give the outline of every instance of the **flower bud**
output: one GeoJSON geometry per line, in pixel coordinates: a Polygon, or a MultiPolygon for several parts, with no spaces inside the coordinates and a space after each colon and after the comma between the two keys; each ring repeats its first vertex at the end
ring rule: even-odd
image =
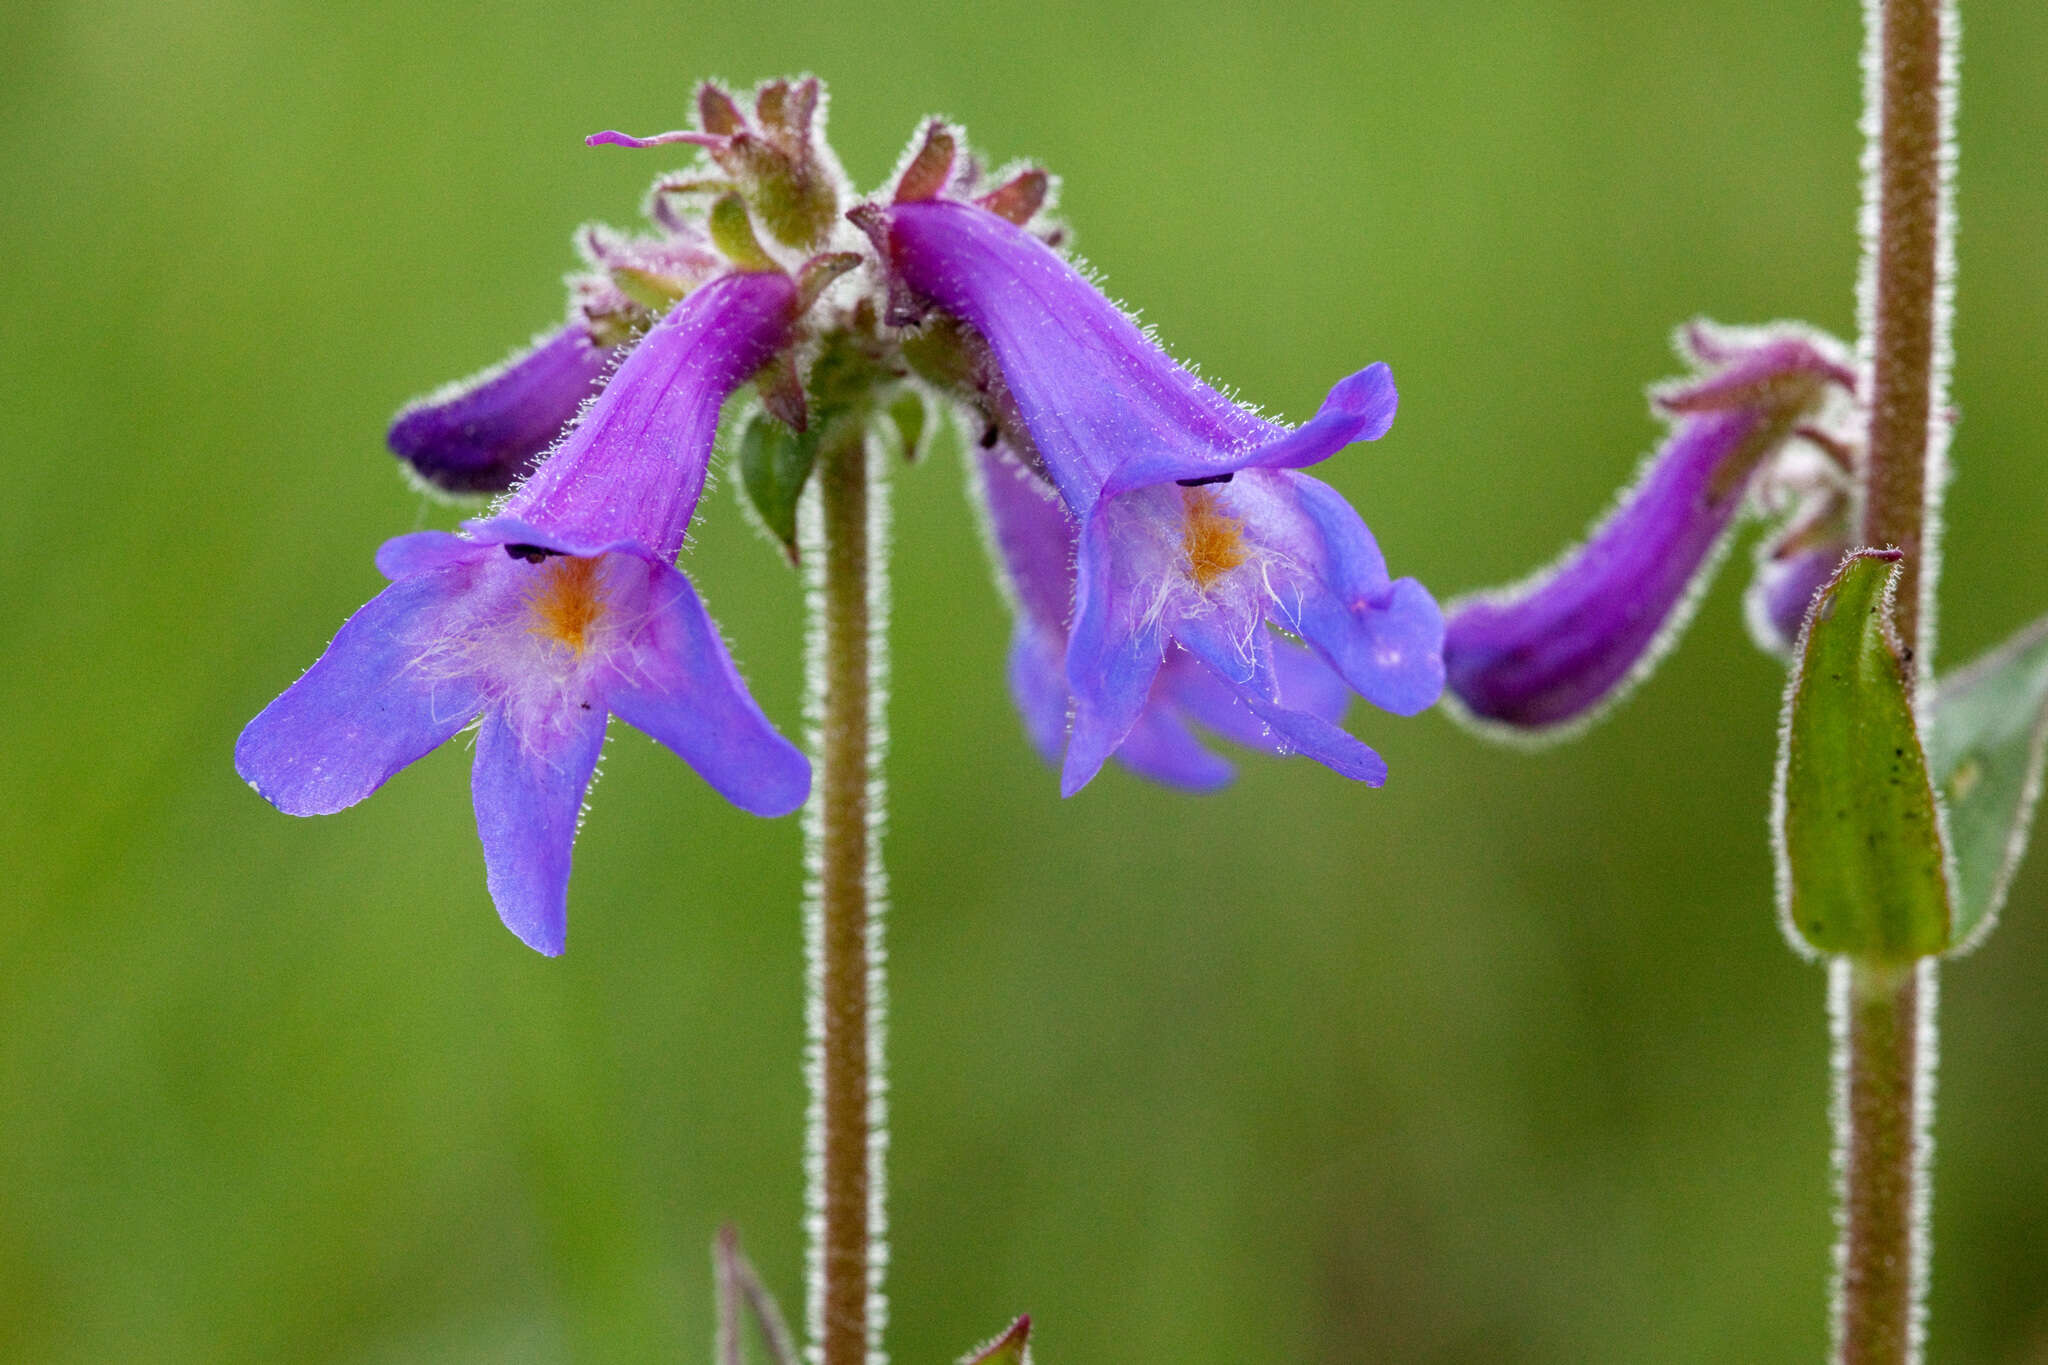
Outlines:
{"type": "Polygon", "coordinates": [[[1787,325],[1739,331],[1695,324],[1680,335],[1679,349],[1697,366],[1694,378],[1653,392],[1653,404],[1671,425],[1670,434],[1614,510],[1579,547],[1523,585],[1454,603],[1445,641],[1449,686],[1458,710],[1477,723],[1525,733],[1551,732],[1587,719],[1645,675],[1682,629],[1722,554],[1755,479],[1802,423],[1819,411],[1833,390],[1854,388],[1844,348],[1822,335],[1787,325]]]}

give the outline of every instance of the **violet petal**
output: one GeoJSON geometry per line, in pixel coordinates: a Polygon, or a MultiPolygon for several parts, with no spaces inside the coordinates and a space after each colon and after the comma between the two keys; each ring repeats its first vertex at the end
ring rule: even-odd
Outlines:
{"type": "Polygon", "coordinates": [[[504,924],[528,946],[548,956],[560,955],[566,945],[566,895],[573,847],[585,797],[601,751],[606,725],[602,711],[567,713],[559,726],[539,735],[516,728],[501,711],[487,713],[477,738],[473,783],[475,815],[485,857],[489,892],[504,924]]]}
{"type": "Polygon", "coordinates": [[[386,588],[351,617],[313,666],[244,728],[236,747],[236,771],[280,811],[301,816],[335,813],[364,799],[397,772],[450,738],[476,715],[483,702],[475,680],[421,671],[422,640],[461,583],[459,570],[410,578],[386,588]]]}
{"type": "Polygon", "coordinates": [[[678,754],[730,803],[757,815],[780,816],[802,805],[809,793],[811,771],[805,755],[773,728],[741,680],[717,630],[687,579],[670,566],[650,564],[646,622],[641,627],[629,662],[617,667],[607,695],[611,711],[678,754]]]}

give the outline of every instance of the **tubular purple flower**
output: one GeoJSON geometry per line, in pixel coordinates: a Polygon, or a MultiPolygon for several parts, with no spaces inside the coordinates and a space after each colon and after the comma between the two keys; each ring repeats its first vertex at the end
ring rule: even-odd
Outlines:
{"type": "Polygon", "coordinates": [[[955,200],[931,199],[856,210],[856,219],[882,249],[900,283],[970,325],[983,340],[1000,375],[1000,404],[1023,430],[1017,432],[1079,523],[1075,604],[1064,664],[1074,714],[1061,781],[1064,795],[1080,790],[1145,719],[1164,663],[1181,650],[1206,667],[1284,751],[1305,753],[1349,777],[1378,786],[1387,771],[1378,754],[1315,712],[1288,705],[1268,623],[1300,636],[1349,686],[1385,710],[1410,715],[1432,705],[1442,690],[1442,618],[1431,596],[1413,579],[1392,580],[1370,531],[1338,493],[1295,470],[1388,430],[1397,403],[1390,372],[1380,363],[1340,381],[1311,421],[1290,430],[1235,404],[1176,364],[1050,246],[991,211],[955,200]]]}
{"type": "Polygon", "coordinates": [[[420,532],[386,542],[376,562],[392,583],[344,624],[320,660],[245,728],[236,749],[237,772],[278,809],[297,816],[330,813],[352,805],[479,717],[473,788],[490,892],[505,923],[527,944],[550,956],[563,950],[571,847],[611,714],[674,750],[729,801],[758,815],[781,815],[801,805],[809,790],[809,764],[772,726],[747,691],[693,587],[673,565],[701,491],[722,401],[791,339],[796,287],[781,274],[737,274],[719,278],[693,292],[647,334],[563,443],[490,518],[466,522],[464,533],[420,532]]]}
{"type": "Polygon", "coordinates": [[[1656,407],[1672,424],[1671,434],[1612,513],[1595,528],[1585,544],[1520,586],[1453,603],[1444,647],[1450,690],[1459,710],[1476,722],[1522,732],[1556,731],[1586,718],[1640,680],[1683,626],[1723,553],[1758,472],[1837,386],[1852,390],[1855,376],[1837,342],[1789,326],[1728,333],[1698,325],[1681,338],[1681,347],[1706,373],[1653,394],[1656,407]]]}
{"type": "MultiPolygon", "coordinates": [[[[1048,763],[1059,766],[1072,703],[1063,665],[1074,596],[1075,526],[1053,489],[998,447],[976,452],[976,483],[987,512],[990,537],[1016,617],[1008,667],[1009,685],[1031,743],[1048,763]]],[[[1114,756],[1125,768],[1151,780],[1193,791],[1214,791],[1234,778],[1233,766],[1202,743],[1195,726],[1257,751],[1283,753],[1287,750],[1231,689],[1182,648],[1171,647],[1153,682],[1143,711],[1114,756]]],[[[1340,678],[1305,646],[1282,644],[1273,656],[1282,705],[1334,725],[1347,707],[1351,692],[1340,678]]]]}

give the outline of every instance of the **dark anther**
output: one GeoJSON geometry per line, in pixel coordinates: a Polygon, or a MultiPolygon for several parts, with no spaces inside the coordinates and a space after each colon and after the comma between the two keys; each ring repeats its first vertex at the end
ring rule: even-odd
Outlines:
{"type": "Polygon", "coordinates": [[[562,556],[565,552],[525,543],[507,543],[503,547],[508,556],[525,561],[530,564],[537,564],[550,557],[562,556]]]}
{"type": "Polygon", "coordinates": [[[1226,472],[1218,475],[1187,479],[1181,479],[1175,482],[1180,486],[1190,488],[1230,482],[1235,475],[1231,472],[1226,472]]]}
{"type": "Polygon", "coordinates": [[[997,424],[989,423],[979,438],[979,445],[984,450],[994,448],[998,442],[1000,435],[997,424]]]}

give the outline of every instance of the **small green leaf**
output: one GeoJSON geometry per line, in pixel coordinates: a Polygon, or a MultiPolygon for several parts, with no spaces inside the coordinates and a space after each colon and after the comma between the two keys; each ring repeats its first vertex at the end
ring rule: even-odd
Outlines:
{"type": "Polygon", "coordinates": [[[1866,550],[1852,554],[1814,601],[1788,683],[1780,746],[1776,823],[1781,911],[1796,937],[1820,952],[1902,963],[1944,950],[1951,941],[1951,917],[1938,808],[1916,724],[1905,668],[1890,623],[1891,596],[1898,572],[1898,552],[1866,550]]]}
{"type": "Polygon", "coordinates": [[[887,413],[898,439],[901,454],[906,462],[915,462],[923,452],[927,420],[926,406],[921,396],[911,391],[906,391],[889,405],[887,413]]]}
{"type": "Polygon", "coordinates": [[[1004,1333],[962,1358],[959,1365],[1032,1365],[1028,1341],[1030,1329],[1030,1317],[1025,1315],[1016,1319],[1004,1333]]]}
{"type": "Polygon", "coordinates": [[[743,492],[768,531],[779,541],[793,564],[797,558],[796,508],[816,458],[815,428],[800,434],[768,416],[756,416],[742,434],[738,454],[743,492]]]}
{"type": "Polygon", "coordinates": [[[1955,944],[1965,947],[1994,920],[2026,847],[2048,747],[2048,618],[2042,618],[1981,659],[1945,678],[1936,689],[1930,750],[1932,772],[1948,804],[1948,832],[1954,856],[1955,944]]]}

